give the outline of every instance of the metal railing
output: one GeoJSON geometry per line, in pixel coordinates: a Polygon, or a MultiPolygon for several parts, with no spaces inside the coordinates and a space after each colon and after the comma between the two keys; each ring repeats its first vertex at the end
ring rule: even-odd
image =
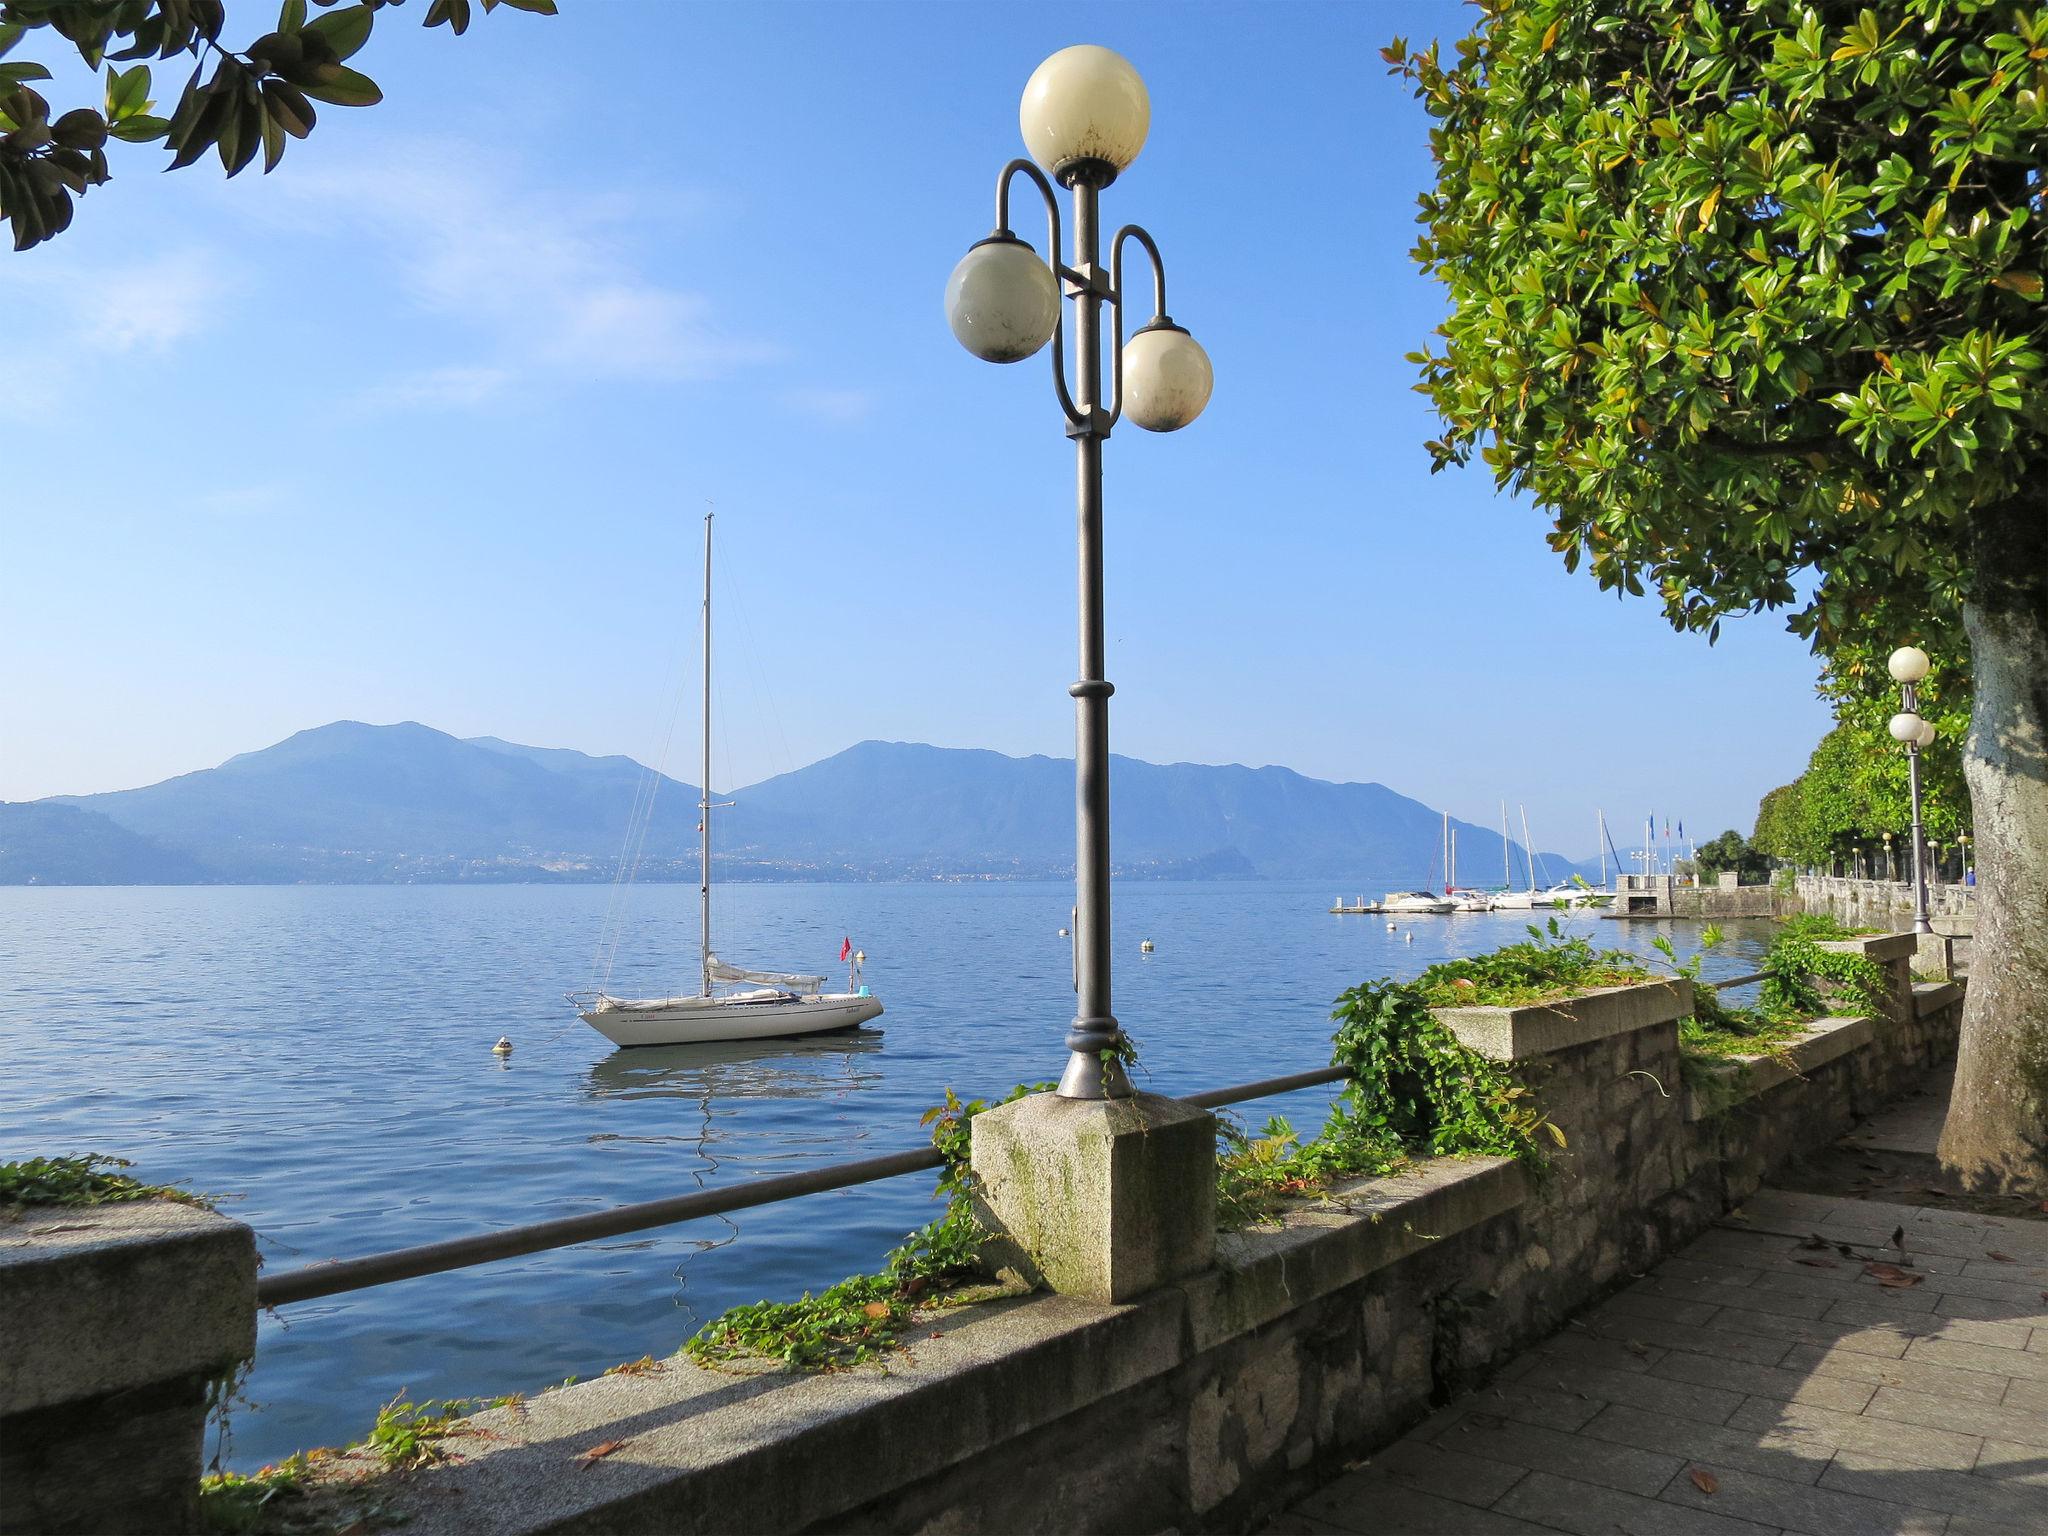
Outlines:
{"type": "MultiPolygon", "coordinates": [[[[427,1275],[728,1213],[818,1193],[866,1184],[943,1166],[941,1153],[926,1147],[743,1182],[725,1189],[702,1191],[349,1259],[318,1263],[258,1279],[258,1306],[278,1307],[427,1275]]],[[[1215,1108],[1339,1082],[1349,1076],[1346,1068],[1331,1066],[1183,1096],[1180,1101],[1200,1108],[1215,1108]]],[[[1762,972],[1707,984],[1719,990],[1763,980],[1762,972]]]]}
{"type": "MultiPolygon", "coordinates": [[[[725,1189],[702,1191],[349,1259],[314,1264],[258,1279],[257,1302],[263,1308],[277,1307],[662,1226],[671,1225],[942,1167],[945,1160],[937,1150],[926,1147],[744,1182],[725,1189]]],[[[1214,1108],[1342,1081],[1350,1074],[1342,1067],[1325,1068],[1192,1094],[1181,1101],[1198,1107],[1214,1108]]]]}

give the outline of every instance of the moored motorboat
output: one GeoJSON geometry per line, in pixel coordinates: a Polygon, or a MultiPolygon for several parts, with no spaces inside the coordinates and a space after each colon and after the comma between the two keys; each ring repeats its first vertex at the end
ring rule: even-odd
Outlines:
{"type": "Polygon", "coordinates": [[[1387,892],[1381,904],[1382,911],[1391,914],[1409,915],[1432,914],[1448,914],[1456,908],[1452,899],[1437,896],[1426,891],[1387,892]]]}

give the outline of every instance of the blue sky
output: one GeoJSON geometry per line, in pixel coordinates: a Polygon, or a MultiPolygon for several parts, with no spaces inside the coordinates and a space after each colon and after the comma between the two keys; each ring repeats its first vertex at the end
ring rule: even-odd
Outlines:
{"type": "MultiPolygon", "coordinates": [[[[671,668],[693,668],[699,520],[707,498],[721,513],[721,788],[789,769],[868,737],[1067,754],[1074,670],[1072,468],[1043,359],[996,369],[959,349],[939,311],[950,267],[990,227],[994,172],[1020,149],[1015,101],[1036,62],[1071,41],[1116,47],[1144,73],[1154,102],[1150,142],[1105,200],[1105,218],[1146,224],[1166,251],[1174,313],[1210,350],[1218,381],[1208,413],[1179,435],[1120,430],[1106,448],[1113,746],[1154,761],[1281,763],[1325,779],[1374,779],[1483,823],[1524,801],[1540,844],[1590,852],[1596,806],[1624,827],[1653,809],[1701,833],[1750,824],[1759,793],[1796,775],[1826,723],[1807,650],[1771,615],[1730,624],[1714,649],[1561,569],[1534,508],[1496,496],[1484,471],[1428,475],[1429,414],[1405,362],[1440,312],[1410,260],[1415,194],[1429,176],[1425,117],[1376,57],[1389,35],[1454,34],[1472,14],[1459,5],[696,5],[657,0],[568,0],[552,21],[499,10],[459,39],[419,27],[419,7],[385,13],[359,63],[386,91],[377,109],[330,109],[274,175],[156,174],[159,151],[116,146],[116,181],[90,195],[69,235],[0,264],[10,383],[0,410],[8,482],[0,503],[0,799],[124,787],[204,766],[329,719],[420,720],[450,731],[654,758],[666,734],[671,668]]],[[[688,775],[694,735],[686,710],[670,766],[688,775]]]]}

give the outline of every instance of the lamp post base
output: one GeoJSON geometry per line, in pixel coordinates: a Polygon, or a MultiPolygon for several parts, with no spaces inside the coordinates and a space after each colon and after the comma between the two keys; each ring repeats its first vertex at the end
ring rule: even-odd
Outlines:
{"type": "Polygon", "coordinates": [[[1079,1051],[1072,1051],[1057,1088],[1058,1097],[1074,1100],[1124,1099],[1133,1096],[1134,1091],[1121,1059],[1112,1054],[1095,1056],[1079,1051]]]}

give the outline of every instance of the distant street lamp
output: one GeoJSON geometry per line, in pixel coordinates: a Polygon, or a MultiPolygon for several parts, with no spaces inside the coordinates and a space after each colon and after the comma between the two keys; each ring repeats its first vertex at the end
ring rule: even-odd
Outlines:
{"type": "Polygon", "coordinates": [[[1933,725],[1918,714],[1917,687],[1930,671],[1930,660],[1924,651],[1910,646],[1897,649],[1888,660],[1889,675],[1901,685],[1902,711],[1892,717],[1889,727],[1891,737],[1905,747],[1908,756],[1913,848],[1913,878],[1915,890],[1915,932],[1931,935],[1925,842],[1918,761],[1921,750],[1936,738],[1933,725]]]}
{"type": "Polygon", "coordinates": [[[1071,1054],[1057,1090],[1064,1098],[1122,1098],[1133,1091],[1116,1053],[1123,1040],[1111,1004],[1108,700],[1114,689],[1104,675],[1102,444],[1122,414],[1147,431],[1170,432],[1192,423],[1208,402],[1214,376],[1205,350],[1166,315],[1164,266],[1153,238],[1135,224],[1121,227],[1110,240],[1108,271],[1100,263],[1099,195],[1139,154],[1149,129],[1149,95],[1134,67],[1110,49],[1083,44],[1055,52],[1035,69],[1024,89],[1019,120],[1026,147],[1072,196],[1072,264],[1061,261],[1060,204],[1045,174],[1028,159],[1012,159],[999,174],[994,233],[972,246],[953,272],[944,297],[948,323],[964,347],[987,362],[1010,363],[1029,358],[1051,341],[1054,388],[1078,457],[1079,679],[1067,690],[1076,702],[1076,908],[1074,921],[1076,1014],[1066,1039],[1071,1054]],[[1151,318],[1125,341],[1122,256],[1127,239],[1142,247],[1152,267],[1154,297],[1151,318]],[[1020,174],[1039,190],[1049,218],[1049,257],[1045,261],[1009,227],[1010,188],[1020,174]],[[1102,405],[1101,310],[1106,302],[1115,313],[1109,404],[1102,405]],[[1068,385],[1061,294],[1073,301],[1074,373],[1068,385]]]}

